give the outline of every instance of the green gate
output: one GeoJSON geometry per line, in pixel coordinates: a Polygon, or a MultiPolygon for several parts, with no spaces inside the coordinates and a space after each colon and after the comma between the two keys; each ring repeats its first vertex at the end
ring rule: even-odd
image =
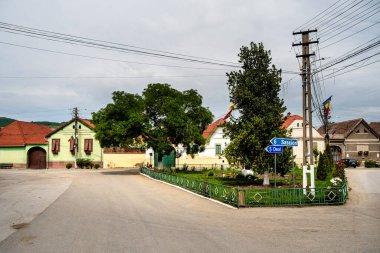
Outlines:
{"type": "MultiPolygon", "coordinates": [[[[175,152],[173,151],[168,155],[163,155],[162,160],[162,164],[163,168],[174,167],[175,167],[175,152]]],[[[154,156],[154,167],[158,168],[158,155],[155,151],[154,156]]]]}

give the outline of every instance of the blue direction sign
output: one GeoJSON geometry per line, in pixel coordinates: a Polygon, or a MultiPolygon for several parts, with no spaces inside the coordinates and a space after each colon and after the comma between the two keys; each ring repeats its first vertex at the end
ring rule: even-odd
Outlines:
{"type": "Polygon", "coordinates": [[[270,145],[271,146],[267,146],[265,149],[268,153],[277,154],[283,153],[283,146],[270,145]]]}
{"type": "Polygon", "coordinates": [[[271,144],[279,146],[298,146],[298,141],[296,139],[286,138],[273,138],[270,140],[271,144]]]}

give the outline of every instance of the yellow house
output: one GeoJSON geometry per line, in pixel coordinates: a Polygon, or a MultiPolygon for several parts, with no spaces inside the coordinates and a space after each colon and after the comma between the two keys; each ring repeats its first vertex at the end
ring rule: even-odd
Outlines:
{"type": "Polygon", "coordinates": [[[103,168],[103,156],[102,149],[99,142],[95,138],[95,133],[93,130],[95,126],[90,121],[80,118],[75,118],[70,121],[62,125],[46,136],[48,139],[48,153],[47,151],[48,168],[65,168],[66,164],[71,163],[73,166],[77,158],[84,158],[91,159],[94,164],[98,164],[103,168]],[[75,145],[75,134],[77,137],[77,145],[75,145]]]}

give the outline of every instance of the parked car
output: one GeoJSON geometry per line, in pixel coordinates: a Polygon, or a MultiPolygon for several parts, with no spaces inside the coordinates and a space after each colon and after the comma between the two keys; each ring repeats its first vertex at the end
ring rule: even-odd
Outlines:
{"type": "Polygon", "coordinates": [[[343,159],[340,161],[346,165],[346,167],[351,167],[356,168],[358,165],[358,161],[354,159],[343,159]]]}

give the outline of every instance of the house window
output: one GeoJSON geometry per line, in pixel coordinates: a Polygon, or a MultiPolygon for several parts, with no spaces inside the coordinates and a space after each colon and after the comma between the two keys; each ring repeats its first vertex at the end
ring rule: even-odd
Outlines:
{"type": "Polygon", "coordinates": [[[215,147],[215,153],[216,155],[220,155],[222,152],[221,145],[220,144],[216,144],[215,147]]]}
{"type": "Polygon", "coordinates": [[[73,154],[75,154],[75,142],[74,138],[70,138],[69,140],[70,144],[70,152],[73,154]]]}
{"type": "Polygon", "coordinates": [[[52,139],[52,153],[54,154],[58,154],[60,150],[60,139],[52,139]]]}
{"type": "Polygon", "coordinates": [[[93,150],[93,139],[85,139],[84,142],[84,150],[86,154],[91,154],[91,153],[93,150]]]}
{"type": "Polygon", "coordinates": [[[297,127],[299,127],[299,123],[297,123],[297,127]]]}

